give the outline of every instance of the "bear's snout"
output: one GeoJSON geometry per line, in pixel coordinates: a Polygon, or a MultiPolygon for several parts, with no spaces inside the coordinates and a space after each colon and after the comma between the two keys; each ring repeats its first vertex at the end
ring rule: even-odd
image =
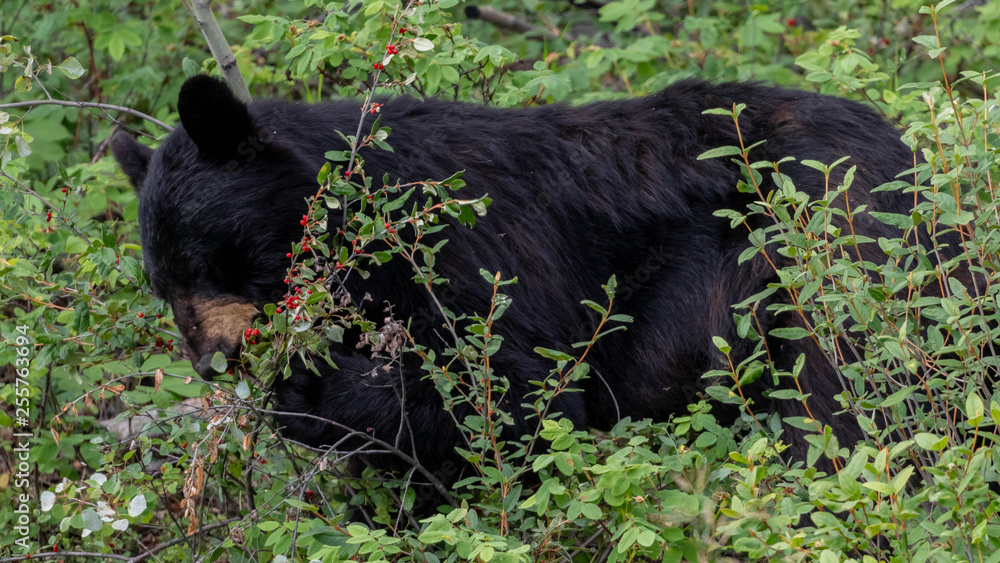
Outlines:
{"type": "MultiPolygon", "coordinates": [[[[196,363],[192,360],[192,364],[197,374],[206,380],[211,380],[217,375],[223,373],[218,371],[212,366],[214,352],[203,355],[196,363]]],[[[227,369],[231,368],[235,361],[232,357],[233,353],[227,354],[222,349],[217,352],[222,352],[227,358],[227,369]]]]}
{"type": "Polygon", "coordinates": [[[253,320],[260,313],[253,304],[231,297],[209,299],[196,297],[173,305],[176,320],[184,337],[189,357],[196,372],[208,381],[221,372],[212,367],[212,358],[217,353],[221,353],[228,359],[227,370],[231,367],[239,351],[243,332],[252,326],[253,320]]]}

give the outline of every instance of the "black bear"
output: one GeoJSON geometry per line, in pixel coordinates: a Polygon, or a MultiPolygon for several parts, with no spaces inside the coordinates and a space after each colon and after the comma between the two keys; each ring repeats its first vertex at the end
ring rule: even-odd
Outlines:
{"type": "MultiPolygon", "coordinates": [[[[553,364],[533,351],[538,345],[568,351],[594,316],[580,301],[602,295],[601,285],[616,274],[621,286],[614,310],[634,317],[628,328],[600,341],[588,357],[592,375],[579,383],[582,392],[560,394],[554,408],[582,428],[608,428],[622,417],[663,419],[682,411],[704,391],[703,373],[720,365],[711,337],[725,337],[739,360],[752,346],[737,337],[731,307],[776,280],[774,271],[761,256],[739,265],[738,258],[748,244],[747,233],[712,213],[721,208],[744,209],[758,197],[736,191],[739,169],[728,158],[698,160],[705,150],[741,142],[732,120],[702,111],[745,103],[739,132],[745,145],[767,140],[752,152],[754,160],[798,159],[781,165],[799,189],[816,198],[824,193],[824,175],[799,163],[806,158],[829,164],[846,155],[857,168],[850,194],[852,206],[908,214],[912,198],[896,191],[870,191],[912,166],[913,156],[893,127],[861,104],[833,97],[754,84],[712,84],[686,80],[648,97],[573,107],[557,104],[523,110],[401,97],[382,100],[381,118],[394,151],[362,152],[367,176],[393,182],[445,178],[464,170],[466,197],[490,196],[494,202],[474,229],[452,228],[436,269],[452,282],[449,306],[461,313],[485,313],[492,289],[480,278],[479,268],[520,279],[507,290],[514,303],[494,329],[506,339],[492,360],[495,371],[509,379],[513,421],[509,434],[516,438],[535,428],[518,409],[533,380],[543,380],[553,364]]],[[[359,102],[341,101],[313,105],[280,101],[239,102],[222,82],[202,75],[183,84],[178,103],[181,125],[153,152],[125,134],[114,138],[113,153],[138,192],[144,262],[155,293],[171,303],[189,357],[201,375],[212,376],[211,357],[217,350],[236,358],[243,333],[266,303],[285,293],[286,254],[302,233],[300,221],[327,151],[347,148],[337,131],[353,132],[359,120],[359,102]]],[[[433,469],[453,460],[461,437],[437,390],[420,372],[384,374],[370,352],[347,342],[333,349],[334,370],[319,362],[321,377],[301,367],[275,385],[280,409],[319,417],[284,416],[280,420],[287,436],[312,445],[335,444],[352,427],[389,443],[398,439],[402,408],[410,427],[399,447],[433,469]],[[399,381],[406,382],[406,405],[400,406],[399,381]]],[[[776,340],[770,346],[775,363],[788,369],[802,353],[807,359],[800,381],[815,417],[835,427],[843,443],[862,437],[854,419],[834,416],[841,383],[826,357],[806,341],[776,340]]],[[[374,270],[368,279],[349,278],[348,290],[358,297],[369,293],[374,315],[389,303],[403,320],[434,309],[424,288],[412,282],[409,266],[395,261],[374,270]]],[[[861,214],[852,227],[870,238],[899,236],[899,232],[861,214]]],[[[804,415],[797,401],[775,401],[783,415],[804,415]]],[[[866,244],[860,253],[876,264],[885,260],[876,244],[866,244]]],[[[765,332],[795,320],[762,315],[765,332]]],[[[434,347],[433,322],[418,336],[434,347]]]]}

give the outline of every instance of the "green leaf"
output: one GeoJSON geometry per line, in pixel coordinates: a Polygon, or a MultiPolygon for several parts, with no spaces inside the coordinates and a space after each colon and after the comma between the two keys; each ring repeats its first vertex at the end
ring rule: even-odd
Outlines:
{"type": "Polygon", "coordinates": [[[413,46],[415,50],[422,52],[429,51],[434,48],[434,44],[428,39],[421,37],[419,37],[413,40],[413,46]]]}
{"type": "Polygon", "coordinates": [[[948,440],[947,436],[943,437],[930,433],[917,433],[914,438],[918,446],[924,449],[934,451],[941,451],[947,446],[948,440]]]}
{"type": "Polygon", "coordinates": [[[125,42],[121,34],[115,33],[110,37],[108,45],[108,51],[114,61],[118,61],[123,56],[125,47],[125,42]]]}
{"type": "Polygon", "coordinates": [[[788,327],[786,328],[777,328],[770,331],[772,336],[789,340],[799,340],[810,336],[810,331],[801,327],[788,327]]]}
{"type": "Polygon", "coordinates": [[[546,358],[558,361],[571,361],[575,358],[562,352],[541,347],[535,347],[534,352],[546,358]]]}
{"type": "Polygon", "coordinates": [[[698,160],[702,160],[727,156],[738,155],[742,153],[741,148],[734,146],[724,146],[708,150],[697,157],[698,160]]]}
{"type": "Polygon", "coordinates": [[[913,41],[929,49],[935,49],[939,48],[937,37],[932,35],[922,35],[913,38],[913,41]]]}
{"type": "Polygon", "coordinates": [[[887,408],[895,405],[901,402],[907,398],[913,393],[917,386],[908,386],[893,393],[883,400],[880,405],[881,408],[887,408]]]}
{"type": "Polygon", "coordinates": [[[210,365],[212,369],[219,373],[223,373],[227,371],[228,367],[228,362],[224,354],[220,352],[215,352],[212,357],[210,365]]]}
{"type": "Polygon", "coordinates": [[[75,79],[81,77],[85,72],[85,71],[80,62],[74,57],[70,56],[63,61],[64,62],[57,67],[65,75],[71,79],[75,79]]]}
{"type": "Polygon", "coordinates": [[[145,498],[141,493],[133,498],[129,505],[128,512],[129,516],[135,518],[141,515],[147,509],[147,503],[145,498]]]}
{"type": "Polygon", "coordinates": [[[594,520],[598,520],[603,517],[603,513],[599,505],[595,504],[588,503],[584,503],[582,510],[583,515],[587,518],[594,520]]]}
{"type": "Polygon", "coordinates": [[[977,393],[972,391],[966,401],[966,416],[973,418],[982,418],[984,414],[984,403],[977,393]]]}
{"type": "Polygon", "coordinates": [[[101,531],[103,524],[97,512],[92,508],[87,508],[82,514],[82,528],[96,532],[101,531]]]}
{"type": "Polygon", "coordinates": [[[194,60],[190,58],[185,57],[182,62],[182,69],[186,77],[189,78],[197,75],[201,73],[201,68],[199,64],[194,60]]]}
{"type": "Polygon", "coordinates": [[[862,486],[868,488],[877,492],[881,494],[887,495],[891,495],[895,494],[895,492],[890,484],[882,482],[869,482],[865,483],[862,483],[862,486]]]}

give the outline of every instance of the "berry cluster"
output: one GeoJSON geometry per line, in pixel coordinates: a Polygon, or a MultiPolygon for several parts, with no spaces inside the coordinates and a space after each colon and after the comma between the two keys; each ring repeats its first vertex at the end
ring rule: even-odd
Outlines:
{"type": "Polygon", "coordinates": [[[253,345],[258,343],[256,339],[260,334],[259,329],[253,328],[247,328],[244,333],[244,339],[247,343],[253,345]]]}

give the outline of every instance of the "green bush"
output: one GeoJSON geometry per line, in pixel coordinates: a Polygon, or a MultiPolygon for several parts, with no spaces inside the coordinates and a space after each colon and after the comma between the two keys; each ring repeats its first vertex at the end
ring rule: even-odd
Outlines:
{"type": "MultiPolygon", "coordinates": [[[[266,308],[268,319],[249,334],[242,374],[204,383],[179,356],[179,338],[168,305],[152,297],[138,247],[136,196],[105,152],[111,132],[125,129],[160,139],[176,119],[173,102],[185,75],[216,71],[194,19],[171,1],[82,0],[75,3],[5,3],[0,8],[0,331],[3,335],[0,427],[6,443],[1,470],[0,553],[6,556],[229,561],[436,561],[813,560],[824,561],[1000,561],[998,478],[997,315],[1000,119],[996,86],[1000,8],[996,3],[836,2],[706,3],[642,0],[584,3],[506,0],[490,5],[530,24],[526,32],[463,18],[458,0],[416,3],[375,0],[335,3],[243,0],[214,8],[253,94],[307,99],[362,96],[369,112],[373,93],[402,93],[512,106],[642,95],[683,77],[762,80],[865,100],[899,123],[915,153],[914,169],[884,188],[914,193],[911,215],[872,214],[902,232],[898,239],[877,241],[886,262],[860,265],[851,250],[858,237],[834,229],[826,218],[867,213],[848,204],[852,173],[846,163],[806,163],[831,182],[826,200],[808,200],[781,172],[784,162],[754,162],[747,146],[712,151],[741,163],[748,193],[766,177],[780,188],[748,209],[719,211],[741,230],[750,216],[767,217],[769,227],[749,233],[751,250],[790,258],[767,293],[782,295],[806,327],[775,336],[815,339],[840,370],[843,407],[869,437],[850,450],[810,419],[783,421],[810,431],[808,464],[782,458],[781,421],[741,399],[740,386],[764,374],[785,383],[771,398],[807,402],[790,374],[773,370],[753,319],[766,295],[754,296],[733,311],[742,335],[758,343],[758,354],[711,376],[710,396],[666,423],[624,420],[608,433],[580,432],[549,414],[547,406],[573,379],[587,376],[586,355],[595,340],[630,321],[614,312],[615,279],[589,304],[601,326],[570,354],[538,348],[554,367],[533,398],[539,426],[517,444],[496,441],[506,416],[493,398],[505,388],[487,364],[504,339],[491,328],[509,305],[503,272],[482,272],[495,297],[485,317],[460,321],[446,311],[452,340],[440,358],[413,344],[404,320],[373,326],[337,291],[336,276],[403,259],[413,267],[415,281],[433,293],[442,281],[432,267],[439,248],[419,243],[448,214],[471,228],[491,202],[455,198],[461,175],[376,190],[353,153],[330,153],[300,242],[292,249],[291,296],[266,308]],[[315,451],[286,441],[272,429],[266,382],[286,370],[289,356],[319,353],[357,325],[382,346],[421,354],[427,371],[452,406],[467,405],[478,414],[455,421],[470,439],[460,449],[475,471],[448,494],[455,504],[423,519],[412,514],[412,479],[435,478],[419,466],[402,475],[349,477],[342,470],[344,452],[315,451]],[[938,260],[934,240],[955,232],[964,247],[955,259],[938,260]],[[721,427],[712,412],[721,401],[743,409],[737,425],[721,427]],[[348,217],[344,234],[325,233],[326,213],[348,217]],[[814,467],[823,457],[837,470],[828,476],[814,467]],[[326,272],[316,255],[333,257],[326,272]],[[416,238],[397,237],[404,225],[416,238]]],[[[355,144],[391,149],[392,134],[370,116],[355,144]]],[[[737,125],[742,106],[716,111],[737,125]]]]}

